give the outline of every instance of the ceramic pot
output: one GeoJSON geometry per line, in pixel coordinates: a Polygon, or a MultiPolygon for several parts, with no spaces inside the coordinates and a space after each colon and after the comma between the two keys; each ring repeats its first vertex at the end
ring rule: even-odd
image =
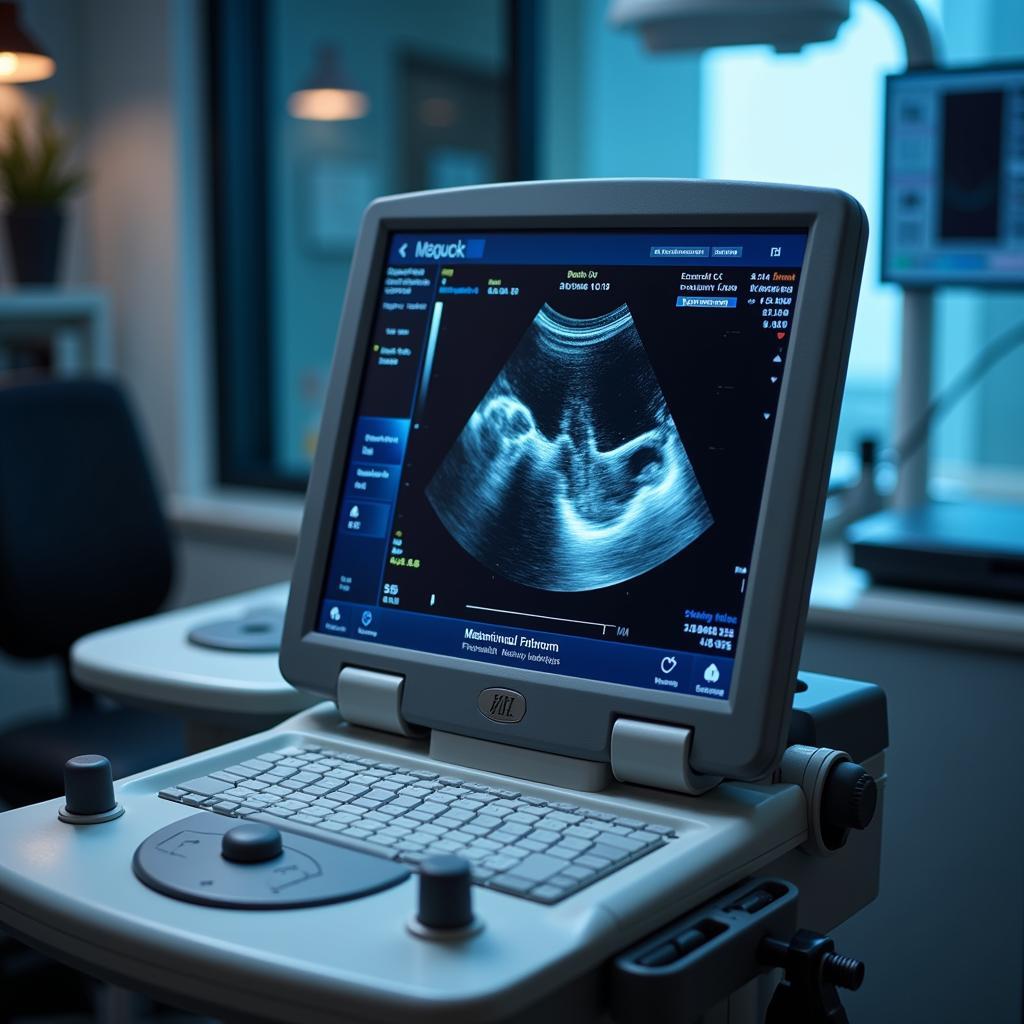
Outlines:
{"type": "Polygon", "coordinates": [[[57,264],[64,221],[63,211],[56,207],[39,206],[35,207],[16,207],[9,210],[5,216],[12,268],[16,281],[20,284],[53,284],[56,279],[57,264]]]}

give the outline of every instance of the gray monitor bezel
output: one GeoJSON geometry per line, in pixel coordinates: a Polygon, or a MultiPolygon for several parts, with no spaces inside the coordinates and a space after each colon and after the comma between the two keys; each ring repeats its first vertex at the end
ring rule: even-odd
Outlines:
{"type": "Polygon", "coordinates": [[[693,729],[692,770],[750,780],[770,770],[781,756],[804,625],[867,236],[867,220],[858,202],[840,191],[760,184],[662,179],[514,183],[384,197],[366,209],[353,259],[295,561],[280,655],[281,672],[295,686],[333,699],[340,668],[350,665],[404,675],[402,714],[412,724],[579,758],[607,762],[612,722],[622,716],[686,725],[693,729]],[[385,253],[386,240],[393,231],[520,229],[654,228],[684,231],[728,227],[807,229],[807,243],[750,570],[729,699],[717,700],[501,666],[322,634],[315,628],[385,253]],[[510,687],[525,695],[527,712],[517,724],[496,724],[477,709],[478,692],[496,684],[510,687]]]}

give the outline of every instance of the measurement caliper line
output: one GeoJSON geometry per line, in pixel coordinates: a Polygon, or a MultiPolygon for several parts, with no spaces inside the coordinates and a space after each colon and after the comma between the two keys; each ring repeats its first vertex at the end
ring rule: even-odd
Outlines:
{"type": "Polygon", "coordinates": [[[480,610],[495,613],[512,615],[578,624],[597,626],[603,629],[616,628],[614,624],[611,624],[566,618],[512,610],[466,604],[466,608],[472,610],[480,610]]]}

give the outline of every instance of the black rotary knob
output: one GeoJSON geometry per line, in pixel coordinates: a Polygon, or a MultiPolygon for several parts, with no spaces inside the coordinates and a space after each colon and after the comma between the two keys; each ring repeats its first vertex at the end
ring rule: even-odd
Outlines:
{"type": "Polygon", "coordinates": [[[822,814],[824,823],[833,828],[862,830],[868,827],[873,819],[876,810],[878,793],[875,779],[860,765],[846,760],[836,765],[827,781],[822,803],[822,814]]]}
{"type": "Polygon", "coordinates": [[[233,828],[223,834],[221,852],[223,857],[230,861],[241,863],[257,863],[271,860],[281,855],[283,849],[281,833],[273,826],[256,823],[247,823],[233,828]]]}
{"type": "Polygon", "coordinates": [[[65,803],[65,813],[75,816],[94,816],[107,814],[116,808],[111,765],[106,757],[96,754],[86,754],[70,758],[64,765],[65,803]]]}
{"type": "Polygon", "coordinates": [[[423,928],[441,931],[447,931],[469,928],[474,922],[471,889],[471,867],[468,861],[458,856],[436,855],[424,859],[419,866],[420,876],[417,921],[423,928]]]}

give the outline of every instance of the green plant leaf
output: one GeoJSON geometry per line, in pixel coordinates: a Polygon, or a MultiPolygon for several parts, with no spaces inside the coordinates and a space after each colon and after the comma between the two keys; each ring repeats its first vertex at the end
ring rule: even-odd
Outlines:
{"type": "Polygon", "coordinates": [[[30,141],[24,125],[19,119],[8,121],[6,138],[0,145],[0,187],[12,207],[59,205],[82,187],[87,177],[82,171],[71,166],[72,138],[61,130],[54,117],[52,100],[46,99],[39,107],[34,141],[30,141]]]}

